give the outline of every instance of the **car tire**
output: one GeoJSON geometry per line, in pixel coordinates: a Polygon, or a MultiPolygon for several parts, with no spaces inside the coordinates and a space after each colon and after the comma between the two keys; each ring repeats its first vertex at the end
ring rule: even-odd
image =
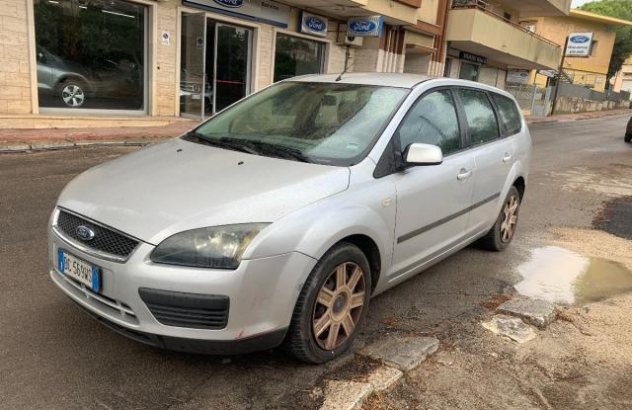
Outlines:
{"type": "Polygon", "coordinates": [[[64,106],[70,108],[79,108],[84,105],[86,98],[86,88],[85,84],[81,81],[70,79],[71,80],[66,80],[61,83],[58,88],[59,92],[59,97],[64,106]]]}
{"type": "Polygon", "coordinates": [[[486,250],[499,252],[505,250],[509,245],[514,237],[517,225],[521,200],[521,196],[515,186],[512,186],[509,191],[504,201],[499,215],[494,225],[489,232],[478,241],[477,245],[481,248],[486,250]]]}
{"type": "Polygon", "coordinates": [[[330,249],[318,262],[308,277],[299,295],[284,344],[285,349],[295,357],[305,362],[317,364],[329,361],[347,352],[351,347],[369,306],[371,286],[371,273],[369,263],[364,253],[353,244],[341,242],[330,249]]]}
{"type": "Polygon", "coordinates": [[[628,143],[632,142],[632,133],[628,134],[626,134],[624,140],[627,144],[628,143]]]}

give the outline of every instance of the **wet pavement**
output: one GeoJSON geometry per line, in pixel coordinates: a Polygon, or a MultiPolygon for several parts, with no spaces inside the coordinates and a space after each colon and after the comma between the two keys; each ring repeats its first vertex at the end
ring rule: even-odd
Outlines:
{"type": "MultiPolygon", "coordinates": [[[[226,359],[165,352],[127,340],[103,327],[84,314],[53,286],[46,272],[46,224],[59,192],[77,173],[134,149],[106,147],[24,155],[0,155],[0,206],[4,214],[0,220],[0,306],[5,314],[0,316],[0,409],[86,408],[121,409],[290,409],[315,408],[310,394],[326,375],[336,374],[342,363],[319,366],[302,365],[278,350],[226,359]]],[[[358,343],[367,344],[393,334],[413,333],[438,337],[446,350],[453,345],[471,346],[473,354],[486,356],[485,343],[492,343],[471,326],[486,332],[478,323],[488,312],[483,304],[531,277],[524,268],[538,258],[537,250],[548,247],[557,238],[565,239],[557,247],[578,255],[572,263],[586,267],[584,257],[589,260],[586,273],[597,258],[623,263],[610,256],[611,244],[594,256],[589,251],[599,249],[604,240],[592,243],[587,239],[596,237],[591,230],[594,218],[603,211],[603,203],[632,191],[632,145],[622,143],[627,116],[533,126],[534,164],[515,243],[504,253],[489,253],[470,247],[373,300],[358,343]],[[466,338],[468,334],[481,338],[481,345],[466,338]],[[575,230],[555,233],[560,226],[575,230]]],[[[499,393],[492,381],[503,372],[498,363],[484,363],[471,388],[472,376],[463,370],[463,381],[446,378],[446,392],[457,386],[477,397],[475,387],[494,394],[526,408],[532,400],[499,393]]],[[[583,279],[596,280],[582,271],[559,284],[561,294],[574,304],[623,292],[624,272],[613,273],[622,287],[597,292],[575,291],[583,279]]],[[[420,388],[428,398],[419,398],[422,408],[469,407],[442,401],[438,395],[432,403],[431,392],[420,388]]],[[[616,243],[625,259],[628,241],[616,243]]],[[[610,377],[615,383],[621,369],[614,366],[610,377]]],[[[614,335],[611,339],[626,344],[624,336],[614,335]]],[[[472,363],[469,372],[478,371],[472,363]]],[[[551,395],[562,394],[553,388],[551,395]]],[[[611,390],[618,393],[616,382],[611,390]]]]}
{"type": "Polygon", "coordinates": [[[532,249],[530,259],[516,268],[524,279],[514,286],[518,293],[536,299],[540,299],[559,304],[568,305],[580,305],[598,301],[632,291],[632,271],[619,263],[600,258],[591,258],[563,248],[554,246],[532,249]]]}

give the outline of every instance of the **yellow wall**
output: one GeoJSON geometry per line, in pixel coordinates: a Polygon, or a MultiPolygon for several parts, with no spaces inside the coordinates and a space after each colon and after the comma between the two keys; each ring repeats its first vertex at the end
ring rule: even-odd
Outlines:
{"type": "Polygon", "coordinates": [[[417,11],[417,19],[431,24],[437,24],[437,13],[439,4],[439,0],[422,0],[421,6],[417,11]]]}
{"type": "MultiPolygon", "coordinates": [[[[565,57],[564,70],[573,78],[575,84],[581,84],[594,85],[595,90],[604,91],[606,77],[615,39],[615,33],[608,30],[608,26],[599,23],[572,17],[543,17],[524,21],[521,25],[536,25],[536,33],[562,45],[570,33],[581,32],[594,32],[593,41],[597,42],[590,57],[565,57]]],[[[546,81],[545,76],[537,75],[536,82],[543,85],[546,81]]]]}

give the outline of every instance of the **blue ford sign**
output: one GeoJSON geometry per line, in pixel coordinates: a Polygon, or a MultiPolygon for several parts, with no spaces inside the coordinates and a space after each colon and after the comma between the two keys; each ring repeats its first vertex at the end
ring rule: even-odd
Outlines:
{"type": "Polygon", "coordinates": [[[301,18],[301,32],[308,34],[322,37],[326,37],[328,28],[328,19],[324,17],[304,12],[303,11],[301,18]]]}
{"type": "Polygon", "coordinates": [[[348,19],[348,26],[347,35],[351,37],[378,37],[381,35],[383,27],[383,16],[373,16],[371,17],[356,17],[348,19]]]}
{"type": "Polygon", "coordinates": [[[571,33],[568,38],[566,46],[566,55],[569,56],[582,57],[586,57],[590,55],[593,41],[593,33],[571,33]]]}
{"type": "Polygon", "coordinates": [[[571,37],[570,40],[572,43],[576,43],[581,44],[586,43],[591,40],[590,39],[588,36],[582,35],[578,35],[571,37]]]}
{"type": "Polygon", "coordinates": [[[223,6],[231,8],[239,8],[243,6],[243,0],[213,0],[217,3],[223,6]]]}

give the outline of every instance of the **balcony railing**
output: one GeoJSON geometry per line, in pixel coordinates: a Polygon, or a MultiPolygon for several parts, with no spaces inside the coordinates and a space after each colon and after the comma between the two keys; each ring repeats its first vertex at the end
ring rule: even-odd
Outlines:
{"type": "Polygon", "coordinates": [[[482,0],[452,0],[452,9],[458,10],[461,9],[475,9],[483,12],[486,14],[503,21],[503,22],[512,26],[542,41],[561,49],[561,45],[558,44],[542,36],[537,34],[530,30],[513,22],[501,15],[494,13],[490,4],[482,0]]]}

